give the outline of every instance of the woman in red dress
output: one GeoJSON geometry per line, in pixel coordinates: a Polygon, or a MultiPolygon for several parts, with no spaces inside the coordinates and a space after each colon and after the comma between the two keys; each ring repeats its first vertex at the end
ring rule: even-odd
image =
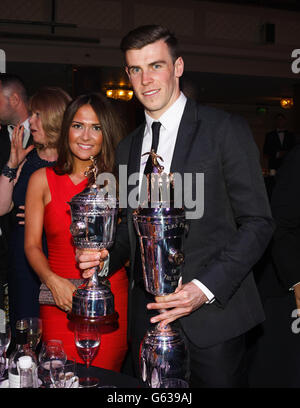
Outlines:
{"type": "MultiPolygon", "coordinates": [[[[122,136],[122,127],[109,102],[101,94],[93,93],[88,95],[82,95],[73,100],[66,110],[62,125],[62,131],[58,149],[59,156],[55,167],[36,171],[31,177],[29,182],[26,199],[26,208],[25,249],[28,260],[42,282],[46,284],[52,293],[56,306],[50,305],[41,305],[40,313],[43,323],[43,340],[56,339],[62,340],[68,358],[80,359],[75,347],[74,336],[67,318],[67,312],[72,308],[72,293],[76,288],[69,279],[81,279],[80,271],[75,261],[75,252],[70,231],[71,217],[68,201],[75,195],[79,193],[88,185],[88,180],[84,173],[91,164],[90,156],[96,158],[99,172],[112,172],[114,163],[114,151],[117,143],[122,136]],[[48,249],[48,259],[43,255],[41,241],[43,227],[46,234],[48,249]]],[[[115,299],[115,308],[119,315],[119,328],[114,332],[102,335],[100,349],[92,364],[103,368],[120,371],[127,348],[127,304],[128,282],[126,271],[123,267],[110,277],[111,288],[115,299]]]]}

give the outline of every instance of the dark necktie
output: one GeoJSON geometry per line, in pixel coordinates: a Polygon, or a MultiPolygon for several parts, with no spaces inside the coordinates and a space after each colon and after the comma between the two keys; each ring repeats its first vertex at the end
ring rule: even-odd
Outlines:
{"type": "MultiPolygon", "coordinates": [[[[151,151],[154,150],[156,154],[158,146],[159,142],[159,135],[161,124],[161,123],[156,121],[152,123],[152,140],[151,151]]],[[[150,155],[149,156],[144,170],[144,174],[146,175],[152,172],[153,168],[152,159],[150,155]]]]}
{"type": "MultiPolygon", "coordinates": [[[[140,286],[144,289],[143,282],[143,277],[141,257],[139,239],[137,239],[137,242],[135,256],[135,261],[134,276],[135,284],[140,286]]],[[[161,123],[156,121],[152,123],[152,141],[151,150],[157,151],[159,140],[159,135],[161,123]]],[[[144,175],[150,174],[153,169],[152,159],[150,154],[146,163],[144,171],[144,175]]],[[[146,188],[142,182],[141,191],[146,188]]]]}

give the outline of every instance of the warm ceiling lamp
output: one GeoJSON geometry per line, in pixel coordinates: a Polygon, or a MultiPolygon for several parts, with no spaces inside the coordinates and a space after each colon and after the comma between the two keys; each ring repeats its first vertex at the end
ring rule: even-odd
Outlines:
{"type": "Polygon", "coordinates": [[[115,89],[107,89],[106,92],[106,96],[110,98],[123,100],[125,101],[130,101],[133,95],[133,91],[128,89],[122,88],[117,88],[115,89]]]}
{"type": "Polygon", "coordinates": [[[285,109],[288,109],[292,107],[293,105],[293,98],[281,98],[280,103],[281,107],[285,109]]]}

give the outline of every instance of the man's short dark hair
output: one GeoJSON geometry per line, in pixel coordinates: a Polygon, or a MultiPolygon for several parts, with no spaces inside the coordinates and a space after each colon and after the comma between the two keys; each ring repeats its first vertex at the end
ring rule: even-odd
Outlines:
{"type": "Polygon", "coordinates": [[[131,31],[123,38],[121,42],[120,47],[124,54],[129,50],[134,49],[140,49],[147,45],[151,44],[159,40],[163,40],[168,46],[173,62],[175,62],[178,57],[178,41],[174,34],[170,32],[168,28],[158,25],[143,25],[145,26],[140,26],[131,31]]]}
{"type": "Polygon", "coordinates": [[[286,116],[282,113],[277,113],[275,117],[276,120],[280,118],[286,120],[286,116]]]}
{"type": "Polygon", "coordinates": [[[24,103],[26,104],[28,100],[27,92],[23,81],[19,76],[12,74],[4,73],[0,73],[0,82],[1,86],[5,91],[5,89],[9,89],[11,91],[17,92],[20,96],[24,103]]]}

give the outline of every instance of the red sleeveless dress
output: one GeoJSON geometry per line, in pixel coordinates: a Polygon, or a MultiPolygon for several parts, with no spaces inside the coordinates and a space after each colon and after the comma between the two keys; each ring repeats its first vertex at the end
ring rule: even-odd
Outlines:
{"type": "MultiPolygon", "coordinates": [[[[48,250],[48,260],[51,270],[58,275],[64,278],[71,279],[81,279],[81,274],[75,260],[75,249],[72,243],[72,237],[70,231],[71,217],[70,208],[67,203],[75,195],[81,192],[87,186],[87,179],[76,185],[75,185],[68,175],[57,175],[52,168],[46,168],[46,173],[51,195],[51,202],[45,207],[44,222],[44,229],[46,234],[48,250]]],[[[127,349],[127,316],[128,282],[126,271],[123,267],[109,278],[115,301],[115,308],[119,315],[119,327],[116,331],[101,335],[101,341],[100,348],[92,363],[92,365],[116,371],[120,371],[127,349]]],[[[40,305],[40,314],[43,324],[43,340],[55,339],[59,339],[63,341],[65,351],[69,359],[72,358],[79,362],[84,363],[77,352],[74,340],[74,334],[69,327],[69,322],[65,312],[55,306],[45,305],[40,305]]]]}

